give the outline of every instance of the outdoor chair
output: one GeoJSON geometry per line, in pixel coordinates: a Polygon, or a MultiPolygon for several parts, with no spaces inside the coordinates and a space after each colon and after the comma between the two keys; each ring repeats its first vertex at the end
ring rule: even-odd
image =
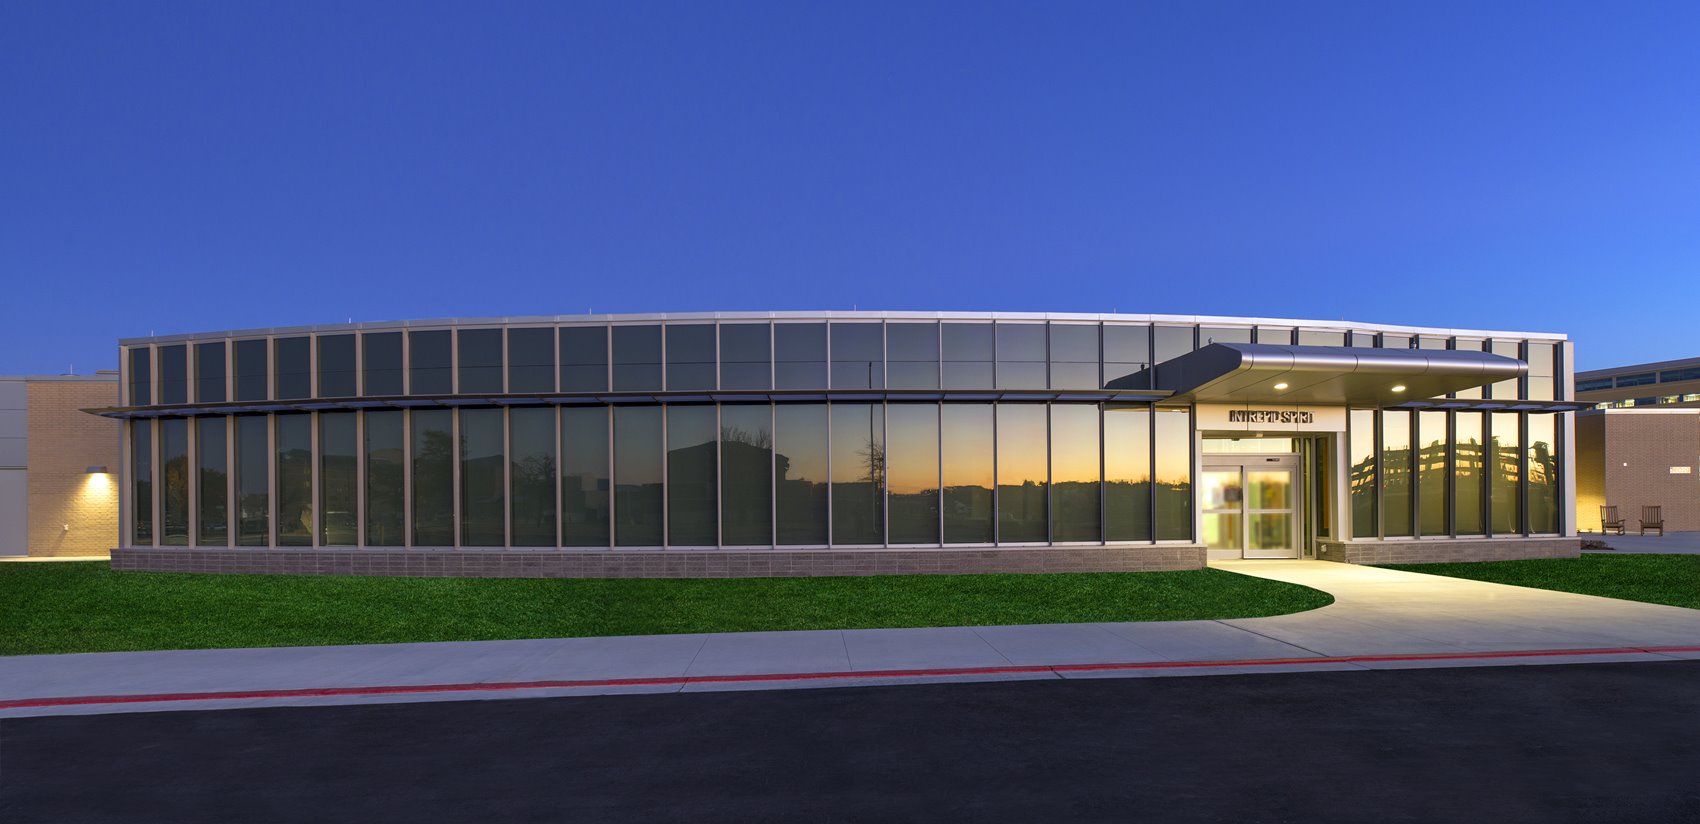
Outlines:
{"type": "Polygon", "coordinates": [[[1640,521],[1642,536],[1650,528],[1658,530],[1658,534],[1662,537],[1663,533],[1662,506],[1643,506],[1640,521]]]}
{"type": "Polygon", "coordinates": [[[1615,530],[1617,534],[1623,535],[1625,527],[1623,518],[1618,515],[1618,508],[1614,506],[1601,505],[1600,510],[1602,529],[1602,534],[1615,530]]]}

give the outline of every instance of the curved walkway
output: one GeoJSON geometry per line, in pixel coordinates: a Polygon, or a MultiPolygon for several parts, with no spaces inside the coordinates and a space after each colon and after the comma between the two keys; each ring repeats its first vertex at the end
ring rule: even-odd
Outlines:
{"type": "Polygon", "coordinates": [[[706,634],[410,644],[77,654],[0,657],[0,716],[412,700],[429,700],[859,684],[1290,671],[1700,658],[1700,611],[1328,562],[1308,561],[1243,561],[1214,564],[1225,570],[1311,586],[1334,594],[1334,605],[1287,616],[1230,620],[706,634]]]}

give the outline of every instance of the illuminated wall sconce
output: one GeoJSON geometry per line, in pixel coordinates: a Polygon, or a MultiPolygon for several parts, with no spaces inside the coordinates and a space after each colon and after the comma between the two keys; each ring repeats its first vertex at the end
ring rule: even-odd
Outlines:
{"type": "Polygon", "coordinates": [[[85,470],[85,474],[107,474],[109,469],[105,466],[88,466],[85,470]]]}

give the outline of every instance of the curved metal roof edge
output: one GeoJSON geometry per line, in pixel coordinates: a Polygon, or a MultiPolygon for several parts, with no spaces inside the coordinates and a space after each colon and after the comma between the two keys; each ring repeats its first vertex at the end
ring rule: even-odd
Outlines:
{"type": "Polygon", "coordinates": [[[1509,338],[1567,341],[1569,336],[1562,333],[1464,329],[1305,319],[1198,315],[1091,313],[914,311],[824,310],[820,311],[766,311],[556,315],[421,319],[243,329],[120,338],[120,345],[343,331],[370,331],[537,324],[582,324],[675,321],[753,320],[983,320],[1059,321],[1197,324],[1219,324],[1227,326],[1275,326],[1333,331],[1365,331],[1412,335],[1435,334],[1458,337],[1509,338]]]}

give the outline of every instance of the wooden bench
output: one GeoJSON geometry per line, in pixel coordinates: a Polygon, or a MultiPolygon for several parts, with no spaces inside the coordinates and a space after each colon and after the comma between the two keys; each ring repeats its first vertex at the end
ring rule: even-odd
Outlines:
{"type": "Polygon", "coordinates": [[[1658,534],[1662,537],[1663,533],[1662,506],[1643,506],[1640,520],[1641,534],[1644,535],[1649,528],[1658,530],[1658,534]]]}
{"type": "Polygon", "coordinates": [[[1614,529],[1618,535],[1624,535],[1624,519],[1618,515],[1618,507],[1603,505],[1599,508],[1602,527],[1602,535],[1614,529]]]}

